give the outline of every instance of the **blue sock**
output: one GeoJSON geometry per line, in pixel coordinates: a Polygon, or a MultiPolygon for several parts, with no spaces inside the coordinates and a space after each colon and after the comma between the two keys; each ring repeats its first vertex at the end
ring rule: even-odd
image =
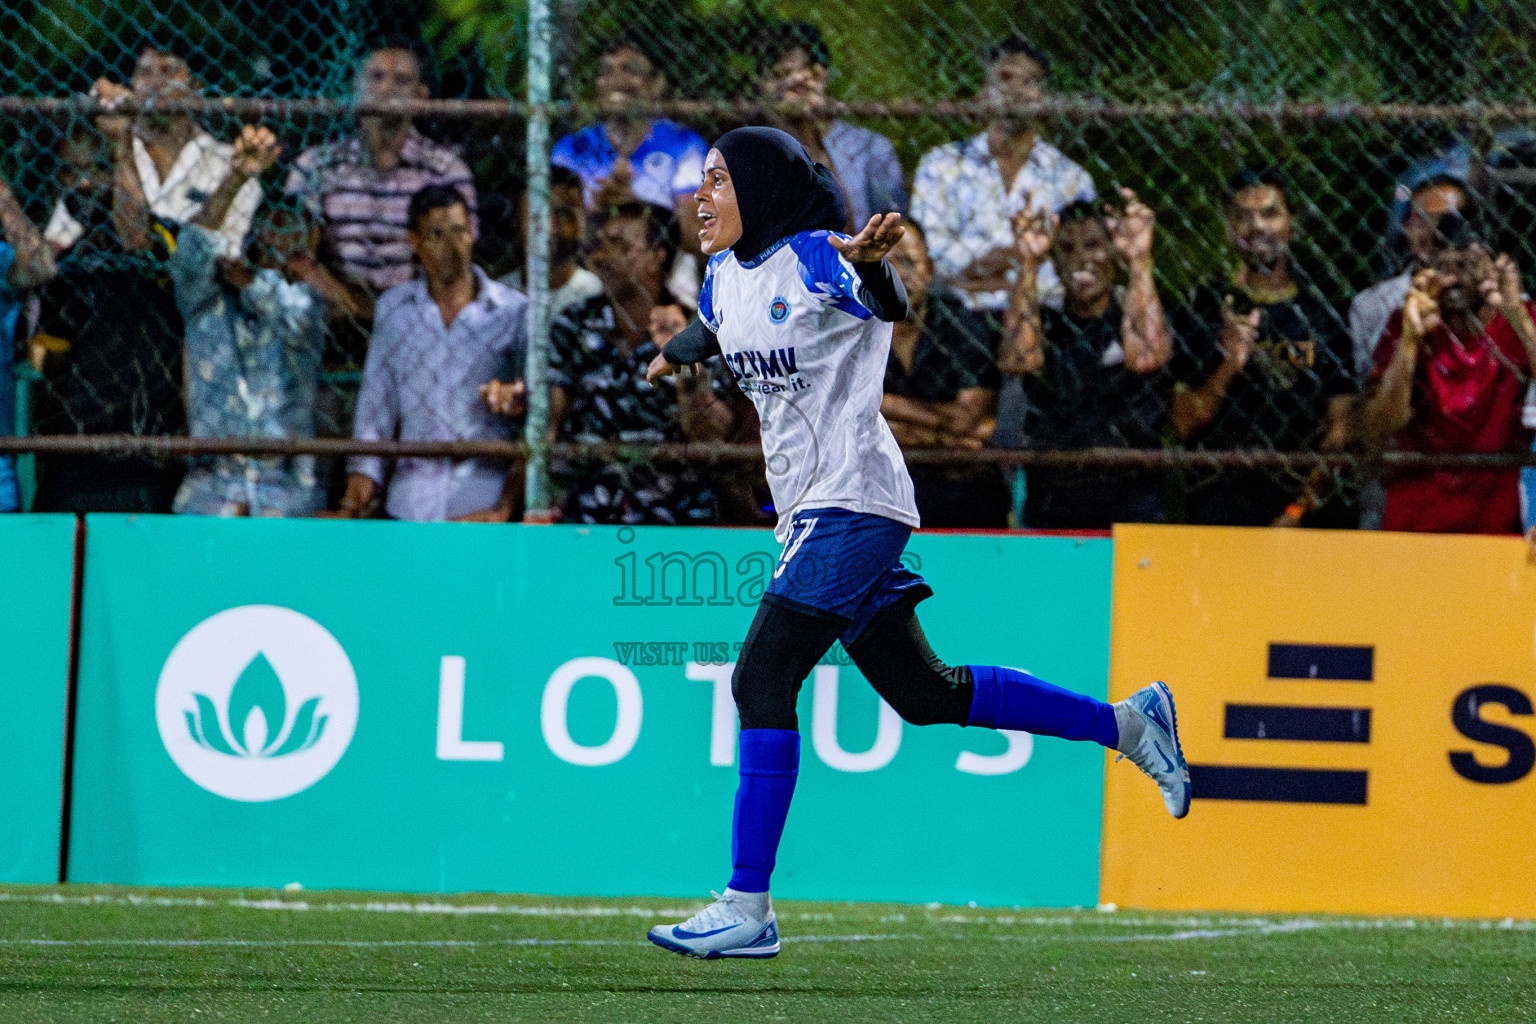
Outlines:
{"type": "Polygon", "coordinates": [[[733,819],[732,857],[734,870],[728,888],[742,892],[768,892],[769,883],[796,782],[800,753],[800,737],[798,731],[774,729],[747,729],[739,734],[739,782],[733,819]]]}
{"type": "Polygon", "coordinates": [[[1074,740],[1091,740],[1113,750],[1117,746],[1119,734],[1112,705],[1054,685],[1011,667],[969,666],[974,683],[973,700],[967,724],[991,728],[1023,731],[1042,736],[1051,736],[1074,740]]]}

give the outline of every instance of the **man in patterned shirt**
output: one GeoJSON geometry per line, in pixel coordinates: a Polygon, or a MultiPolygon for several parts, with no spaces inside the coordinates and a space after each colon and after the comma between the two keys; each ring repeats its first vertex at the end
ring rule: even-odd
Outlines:
{"type": "MultiPolygon", "coordinates": [[[[567,311],[553,324],[549,376],[552,433],[559,440],[585,442],[616,441],[641,442],[716,441],[731,433],[736,417],[724,398],[730,385],[722,372],[706,378],[665,378],[653,384],[646,381],[647,366],[676,331],[684,326],[683,316],[663,285],[664,271],[676,253],[677,227],[668,210],[635,202],[616,207],[599,228],[590,264],[604,284],[604,293],[567,311]]],[[[566,522],[643,524],[710,524],[718,520],[717,498],[706,477],[692,468],[613,460],[569,462],[553,467],[553,475],[565,491],[562,516],[566,522]]]]}
{"type": "MultiPolygon", "coordinates": [[[[286,185],[288,193],[301,195],[324,225],[338,265],[325,271],[325,299],[363,322],[372,321],[374,301],[381,292],[411,280],[417,274],[408,237],[408,210],[412,196],[430,184],[453,186],[462,196],[474,228],[477,192],[469,169],[456,153],[418,133],[408,117],[360,116],[356,132],[302,153],[295,161],[286,185]]],[[[376,49],[367,56],[357,79],[356,96],[358,102],[425,99],[430,96],[417,55],[403,45],[376,49]]]]}
{"type": "MultiPolygon", "coordinates": [[[[1034,122],[1007,113],[993,121],[982,134],[929,151],[915,173],[911,217],[925,226],[940,284],[960,292],[969,308],[1000,317],[1008,305],[1010,289],[1017,276],[1020,263],[1010,224],[1014,214],[1022,210],[1032,215],[1056,213],[1073,201],[1092,201],[1097,195],[1089,173],[1040,137],[1034,122]]],[[[1049,71],[1048,59],[1017,35],[995,46],[986,63],[986,85],[979,98],[991,104],[1012,105],[1039,102],[1045,98],[1049,71]]],[[[1060,308],[1062,289],[1054,268],[1048,263],[1039,268],[1038,283],[1042,302],[1060,308]]]]}
{"type": "MultiPolygon", "coordinates": [[[[198,217],[181,231],[169,267],[186,332],[188,426],[191,437],[299,438],[313,436],[315,399],[326,312],[318,294],[296,277],[310,262],[290,258],[313,249],[314,231],[294,199],[285,207],[270,207],[258,215],[253,245],[257,266],[221,259],[216,226],[239,188],[256,179],[275,161],[279,147],[269,130],[246,125],[234,147],[229,177],[210,197],[198,217]]],[[[176,513],[227,516],[302,516],[317,513],[325,506],[312,455],[292,458],[231,455],[197,459],[178,489],[173,508],[176,513]]]]}

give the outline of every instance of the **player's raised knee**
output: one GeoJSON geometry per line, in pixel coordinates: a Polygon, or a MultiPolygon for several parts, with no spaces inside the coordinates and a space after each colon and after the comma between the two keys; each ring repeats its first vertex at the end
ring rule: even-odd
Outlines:
{"type": "Polygon", "coordinates": [[[955,721],[954,715],[930,701],[907,699],[891,705],[906,723],[916,726],[925,726],[943,724],[965,724],[955,721]]]}

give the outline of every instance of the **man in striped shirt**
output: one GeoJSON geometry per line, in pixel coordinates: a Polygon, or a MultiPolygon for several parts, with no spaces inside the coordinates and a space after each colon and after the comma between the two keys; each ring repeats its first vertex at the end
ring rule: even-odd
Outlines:
{"type": "MultiPolygon", "coordinates": [[[[289,193],[301,195],[324,224],[335,262],[327,271],[326,299],[362,321],[372,321],[374,297],[388,289],[412,280],[417,273],[407,235],[410,198],[427,185],[446,184],[462,193],[473,224],[477,197],[467,164],[453,151],[422,136],[405,117],[362,116],[357,119],[357,131],[332,142],[306,150],[295,162],[285,187],[289,193]]],[[[404,46],[375,49],[364,62],[356,85],[359,102],[424,99],[430,96],[417,56],[404,46]]]]}

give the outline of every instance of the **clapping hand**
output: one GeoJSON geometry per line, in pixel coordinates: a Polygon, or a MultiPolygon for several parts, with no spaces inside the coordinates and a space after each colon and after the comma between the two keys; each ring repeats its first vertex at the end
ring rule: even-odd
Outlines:
{"type": "Polygon", "coordinates": [[[1040,370],[1044,363],[1044,352],[1031,333],[1027,339],[1010,344],[1005,341],[998,354],[996,364],[1000,372],[1006,376],[1020,376],[1040,370]]]}
{"type": "Polygon", "coordinates": [[[1490,261],[1479,287],[1484,299],[1506,314],[1522,305],[1522,284],[1518,268],[1510,256],[1506,254],[1500,254],[1490,261]]]}
{"type": "MultiPolygon", "coordinates": [[[[134,99],[134,94],[130,88],[114,82],[106,78],[99,78],[92,87],[91,94],[107,109],[115,109],[122,101],[134,99]]],[[[112,142],[120,141],[129,129],[130,117],[122,114],[100,114],[94,119],[98,130],[112,142]]]]}
{"type": "Polygon", "coordinates": [[[829,236],[830,243],[850,263],[878,263],[898,244],[905,234],[905,228],[902,224],[900,214],[889,213],[884,215],[874,215],[861,231],[850,239],[845,240],[834,234],[829,236]]]}
{"type": "Polygon", "coordinates": [[[526,408],[527,391],[525,382],[520,379],[510,382],[494,380],[480,387],[479,392],[489,411],[497,415],[512,417],[524,415],[526,408]]]}
{"type": "Polygon", "coordinates": [[[1150,207],[1141,202],[1130,188],[1120,188],[1120,193],[1126,204],[1123,214],[1106,216],[1106,223],[1110,230],[1113,245],[1130,267],[1134,269],[1145,266],[1151,259],[1155,221],[1155,215],[1150,207]]]}
{"type": "Polygon", "coordinates": [[[1417,344],[1441,325],[1441,317],[1437,299],[1446,282],[1444,276],[1433,270],[1425,269],[1415,274],[1403,307],[1403,332],[1405,340],[1417,344]]]}
{"type": "Polygon", "coordinates": [[[1031,216],[1027,207],[1012,214],[1010,222],[1015,245],[1021,260],[1026,266],[1037,268],[1047,260],[1055,230],[1059,224],[1059,216],[1044,210],[1031,216]]]}
{"type": "Polygon", "coordinates": [[[1261,314],[1257,308],[1244,315],[1237,314],[1233,297],[1228,294],[1222,311],[1223,323],[1221,338],[1221,346],[1227,358],[1241,371],[1251,356],[1257,339],[1261,314]]]}
{"type": "Polygon", "coordinates": [[[257,177],[276,162],[281,150],[272,132],[264,126],[244,125],[234,143],[231,164],[233,172],[247,178],[257,177]]]}

